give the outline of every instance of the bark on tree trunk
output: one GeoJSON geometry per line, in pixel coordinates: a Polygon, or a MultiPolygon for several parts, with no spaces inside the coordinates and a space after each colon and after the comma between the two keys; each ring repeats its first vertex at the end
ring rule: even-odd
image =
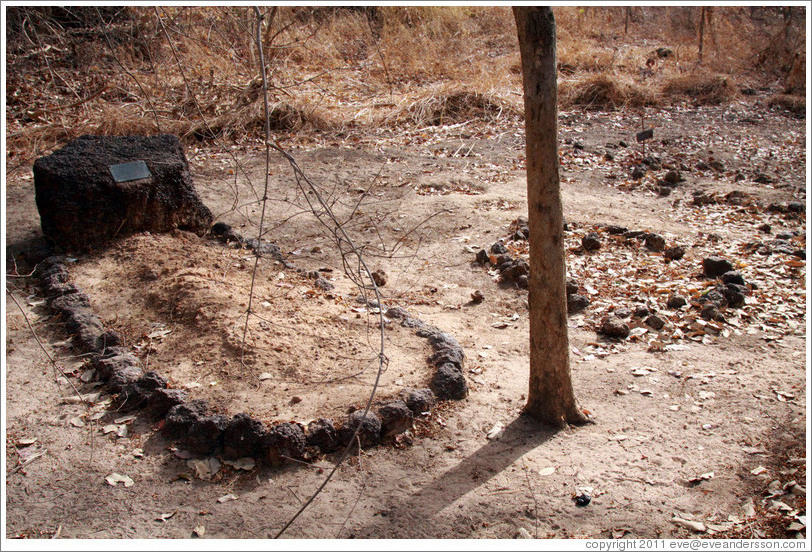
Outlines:
{"type": "Polygon", "coordinates": [[[548,7],[513,7],[514,15],[517,25],[522,65],[525,111],[530,263],[529,290],[530,324],[530,377],[528,399],[524,412],[546,424],[560,427],[569,424],[581,424],[589,421],[577,404],[572,386],[570,370],[565,287],[566,272],[564,254],[563,217],[559,180],[555,23],[552,9],[548,7]]]}

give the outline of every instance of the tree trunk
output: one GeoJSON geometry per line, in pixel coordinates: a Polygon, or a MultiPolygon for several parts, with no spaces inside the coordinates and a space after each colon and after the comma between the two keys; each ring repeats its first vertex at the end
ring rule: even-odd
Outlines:
{"type": "Polygon", "coordinates": [[[700,10],[699,35],[698,55],[698,59],[699,63],[702,63],[703,59],[704,28],[705,16],[705,12],[706,8],[703,6],[700,10]]]}
{"type": "Polygon", "coordinates": [[[575,400],[570,374],[565,283],[566,274],[564,254],[563,213],[560,191],[557,125],[557,95],[555,22],[551,7],[513,7],[521,54],[524,94],[526,135],[526,151],[530,256],[529,296],[530,318],[530,378],[528,398],[525,413],[549,425],[560,426],[584,423],[587,419],[575,400]]]}

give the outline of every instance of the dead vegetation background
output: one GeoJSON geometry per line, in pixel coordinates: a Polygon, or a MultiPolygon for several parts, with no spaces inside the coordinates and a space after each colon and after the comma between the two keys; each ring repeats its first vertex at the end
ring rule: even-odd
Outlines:
{"type": "MultiPolygon", "coordinates": [[[[262,131],[261,87],[252,37],[253,13],[245,7],[17,7],[6,8],[6,71],[7,169],[27,171],[35,158],[82,134],[125,134],[176,133],[187,143],[201,142],[224,148],[242,141],[259,139],[262,131]]],[[[263,38],[272,95],[271,128],[279,140],[328,132],[340,138],[363,128],[442,125],[477,118],[521,117],[521,77],[514,21],[508,7],[276,7],[266,10],[267,29],[263,38]]],[[[767,103],[802,115],[805,110],[805,11],[803,7],[556,7],[559,38],[559,98],[563,108],[580,107],[610,109],[681,103],[720,103],[757,91],[777,95],[767,103]]]]}

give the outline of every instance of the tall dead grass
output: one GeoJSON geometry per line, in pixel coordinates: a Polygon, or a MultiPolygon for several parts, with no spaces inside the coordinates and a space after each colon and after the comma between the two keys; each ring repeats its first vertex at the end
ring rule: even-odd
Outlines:
{"type": "MultiPolygon", "coordinates": [[[[260,136],[263,116],[256,86],[257,63],[253,38],[254,17],[249,7],[172,7],[56,8],[17,7],[9,9],[7,72],[8,153],[29,159],[80,133],[132,133],[173,132],[188,140],[236,140],[260,136]],[[105,88],[105,92],[91,99],[91,92],[105,88]],[[77,102],[77,108],[60,109],[77,102]]],[[[265,8],[269,25],[262,36],[271,88],[272,122],[275,133],[289,133],[383,125],[434,125],[474,119],[497,121],[521,115],[521,75],[515,25],[509,7],[440,7],[430,6],[304,7],[265,8]]],[[[699,7],[556,7],[561,105],[617,109],[682,101],[718,103],[735,98],[737,82],[770,82],[788,72],[795,72],[785,91],[803,90],[797,83],[805,81],[803,25],[797,25],[798,10],[784,20],[780,8],[714,7],[707,19],[702,63],[698,54],[699,7]]]]}

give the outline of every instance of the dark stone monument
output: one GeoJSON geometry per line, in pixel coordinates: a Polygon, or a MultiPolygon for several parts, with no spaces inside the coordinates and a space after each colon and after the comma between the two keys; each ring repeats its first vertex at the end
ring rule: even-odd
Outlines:
{"type": "Polygon", "coordinates": [[[82,250],[102,246],[114,238],[142,231],[163,232],[178,228],[204,235],[214,221],[211,212],[201,201],[194,189],[188,163],[179,140],[173,135],[107,137],[85,135],[71,142],[51,155],[39,158],[34,165],[35,192],[43,233],[63,248],[70,250],[82,250]]]}

